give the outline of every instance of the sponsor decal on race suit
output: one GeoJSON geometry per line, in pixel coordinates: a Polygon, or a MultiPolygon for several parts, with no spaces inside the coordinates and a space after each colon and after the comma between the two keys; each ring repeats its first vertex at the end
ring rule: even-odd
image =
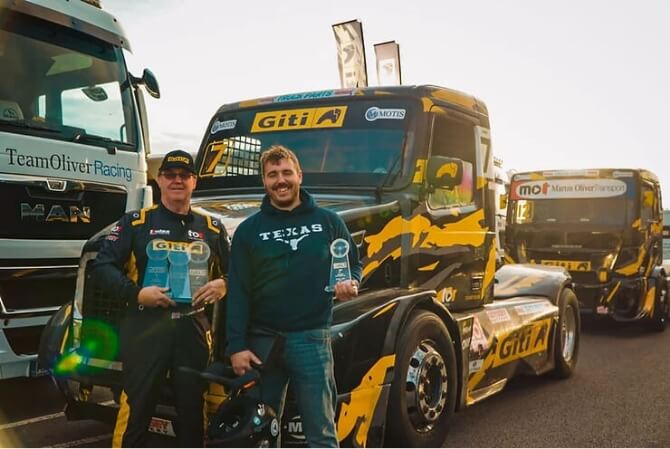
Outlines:
{"type": "Polygon", "coordinates": [[[189,239],[194,240],[204,240],[204,233],[192,230],[188,230],[188,235],[189,239]]]}

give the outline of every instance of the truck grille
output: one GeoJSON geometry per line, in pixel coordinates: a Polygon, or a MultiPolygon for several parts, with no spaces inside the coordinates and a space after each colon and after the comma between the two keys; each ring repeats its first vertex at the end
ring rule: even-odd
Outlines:
{"type": "Polygon", "coordinates": [[[572,275],[573,281],[577,284],[582,284],[587,285],[600,284],[599,279],[598,281],[597,273],[593,271],[586,272],[576,271],[570,271],[571,277],[572,275]]]}
{"type": "Polygon", "coordinates": [[[37,353],[41,334],[45,326],[33,326],[29,327],[6,328],[2,330],[13,352],[17,355],[32,355],[37,353]]]}
{"type": "Polygon", "coordinates": [[[0,269],[0,300],[7,312],[18,312],[50,307],[57,307],[73,299],[76,280],[76,268],[44,268],[36,267],[21,269],[0,269]]]}
{"type": "Polygon", "coordinates": [[[124,188],[104,186],[98,184],[68,181],[66,185],[68,190],[62,192],[48,190],[46,181],[31,181],[23,183],[0,179],[0,188],[2,192],[4,204],[3,226],[0,230],[0,238],[25,239],[52,239],[57,235],[59,239],[70,240],[85,240],[103,228],[119,219],[125,211],[127,194],[124,188]]]}

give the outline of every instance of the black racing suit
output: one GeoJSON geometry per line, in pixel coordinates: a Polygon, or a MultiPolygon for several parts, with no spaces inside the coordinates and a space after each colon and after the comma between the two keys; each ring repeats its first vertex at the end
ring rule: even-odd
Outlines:
{"type": "Polygon", "coordinates": [[[229,240],[224,227],[217,219],[192,210],[186,215],[175,214],[160,204],[149,208],[124,215],[105,240],[95,262],[94,279],[110,297],[116,297],[127,305],[127,312],[121,324],[120,335],[120,353],[123,364],[123,388],[113,441],[113,447],[133,447],[146,445],[147,430],[159,399],[160,387],[169,371],[177,415],[174,429],[181,447],[202,447],[204,428],[204,384],[198,377],[180,372],[177,368],[183,365],[200,371],[205,368],[211,353],[211,338],[208,318],[204,312],[183,316],[192,310],[190,304],[180,304],[176,307],[144,307],[138,304],[137,297],[143,285],[148,260],[146,251],[148,243],[159,238],[165,240],[170,248],[185,248],[184,244],[204,240],[212,251],[208,261],[209,280],[221,277],[228,271],[229,240]]]}

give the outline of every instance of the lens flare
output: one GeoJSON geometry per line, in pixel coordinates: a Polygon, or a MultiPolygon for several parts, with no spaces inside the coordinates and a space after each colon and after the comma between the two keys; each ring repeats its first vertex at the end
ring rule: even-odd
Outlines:
{"type": "Polygon", "coordinates": [[[81,332],[82,338],[80,347],[62,354],[58,359],[54,365],[53,374],[57,376],[66,376],[75,373],[83,374],[84,373],[88,374],[104,368],[104,361],[115,361],[118,354],[119,344],[118,334],[114,327],[108,323],[103,321],[91,319],[85,319],[82,324],[81,332]],[[91,363],[92,359],[99,363],[91,363]]]}

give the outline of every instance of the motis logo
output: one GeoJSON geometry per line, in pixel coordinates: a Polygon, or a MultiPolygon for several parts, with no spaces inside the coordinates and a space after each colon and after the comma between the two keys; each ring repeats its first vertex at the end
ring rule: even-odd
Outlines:
{"type": "Polygon", "coordinates": [[[273,111],[265,112],[259,112],[255,115],[251,130],[253,133],[277,131],[318,128],[329,128],[342,127],[344,122],[347,106],[330,106],[332,107],[312,108],[273,111]]]}
{"type": "Polygon", "coordinates": [[[376,107],[371,107],[366,110],[365,117],[367,121],[375,121],[379,119],[383,119],[404,120],[406,113],[406,109],[383,109],[376,107]]]}
{"type": "Polygon", "coordinates": [[[542,184],[524,184],[519,186],[519,196],[536,196],[541,194],[546,195],[550,184],[546,182],[542,184]]]}

